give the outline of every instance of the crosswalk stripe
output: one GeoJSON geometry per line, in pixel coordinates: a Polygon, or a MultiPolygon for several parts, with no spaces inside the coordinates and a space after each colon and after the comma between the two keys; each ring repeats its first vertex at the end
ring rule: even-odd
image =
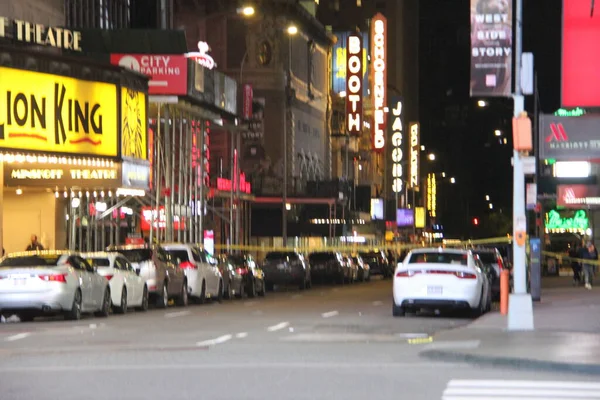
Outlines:
{"type": "Polygon", "coordinates": [[[441,400],[514,400],[518,399],[559,400],[584,400],[595,399],[600,400],[600,384],[592,382],[580,382],[570,381],[566,382],[554,381],[543,381],[489,380],[451,380],[448,383],[441,400]]]}

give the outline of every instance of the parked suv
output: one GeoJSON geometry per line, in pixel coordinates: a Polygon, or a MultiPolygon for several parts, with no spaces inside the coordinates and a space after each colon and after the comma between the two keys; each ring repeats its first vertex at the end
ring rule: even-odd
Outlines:
{"type": "Polygon", "coordinates": [[[326,280],[342,284],[346,281],[350,281],[351,275],[350,265],[346,263],[341,253],[337,252],[313,252],[308,257],[311,267],[311,275],[314,280],[326,280]]]}
{"type": "Polygon", "coordinates": [[[310,266],[305,261],[302,255],[294,251],[288,252],[270,252],[266,255],[263,266],[263,270],[265,274],[265,282],[267,290],[273,290],[274,284],[298,284],[301,291],[311,286],[311,282],[310,266]]]}
{"type": "Polygon", "coordinates": [[[490,280],[492,291],[492,296],[494,300],[498,300],[500,296],[500,274],[505,268],[503,259],[498,249],[494,248],[482,248],[473,250],[473,254],[479,257],[490,280]]]}
{"type": "Polygon", "coordinates": [[[383,251],[373,251],[369,252],[361,252],[360,255],[364,261],[369,264],[370,268],[370,275],[381,275],[385,278],[392,277],[395,266],[392,265],[393,262],[390,262],[387,257],[383,251]]]}
{"type": "Polygon", "coordinates": [[[160,246],[136,245],[127,245],[123,246],[109,246],[106,251],[115,251],[120,253],[126,257],[139,274],[146,282],[150,296],[155,300],[157,307],[162,308],[166,308],[170,298],[176,298],[178,305],[185,306],[188,301],[187,282],[185,274],[182,268],[180,268],[175,259],[171,256],[160,246]]]}

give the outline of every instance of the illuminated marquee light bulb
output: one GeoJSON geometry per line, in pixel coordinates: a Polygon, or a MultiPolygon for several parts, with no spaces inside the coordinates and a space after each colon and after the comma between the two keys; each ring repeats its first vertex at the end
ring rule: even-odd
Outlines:
{"type": "Polygon", "coordinates": [[[59,193],[57,190],[55,193],[55,197],[58,198],[59,198],[59,193]]]}
{"type": "Polygon", "coordinates": [[[67,198],[68,196],[68,195],[67,191],[64,191],[64,198],[67,198]]]}
{"type": "Polygon", "coordinates": [[[93,193],[93,197],[97,197],[97,193],[95,190],[93,193]]]}
{"type": "Polygon", "coordinates": [[[90,193],[88,192],[90,191],[86,191],[86,193],[85,193],[87,198],[89,198],[90,193]]]}
{"type": "Polygon", "coordinates": [[[79,191],[78,196],[78,197],[82,197],[82,191],[79,191]]]}

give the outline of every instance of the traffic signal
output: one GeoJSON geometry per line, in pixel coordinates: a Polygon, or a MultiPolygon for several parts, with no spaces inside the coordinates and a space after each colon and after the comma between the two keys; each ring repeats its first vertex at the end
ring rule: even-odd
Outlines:
{"type": "Polygon", "coordinates": [[[478,224],[479,226],[479,219],[477,218],[473,218],[473,225],[477,226],[478,224]]]}

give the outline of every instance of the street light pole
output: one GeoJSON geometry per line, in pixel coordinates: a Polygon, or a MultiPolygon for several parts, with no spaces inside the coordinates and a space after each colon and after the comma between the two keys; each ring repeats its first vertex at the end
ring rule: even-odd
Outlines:
{"type": "MultiPolygon", "coordinates": [[[[527,230],[527,222],[525,210],[525,183],[522,157],[518,150],[513,150],[513,262],[514,292],[509,296],[508,330],[534,330],[532,302],[532,296],[527,292],[526,283],[526,260],[525,241],[527,230]]],[[[522,37],[523,0],[516,0],[515,54],[515,87],[513,96],[514,102],[514,117],[519,117],[524,110],[524,98],[521,87],[522,37]]]]}

